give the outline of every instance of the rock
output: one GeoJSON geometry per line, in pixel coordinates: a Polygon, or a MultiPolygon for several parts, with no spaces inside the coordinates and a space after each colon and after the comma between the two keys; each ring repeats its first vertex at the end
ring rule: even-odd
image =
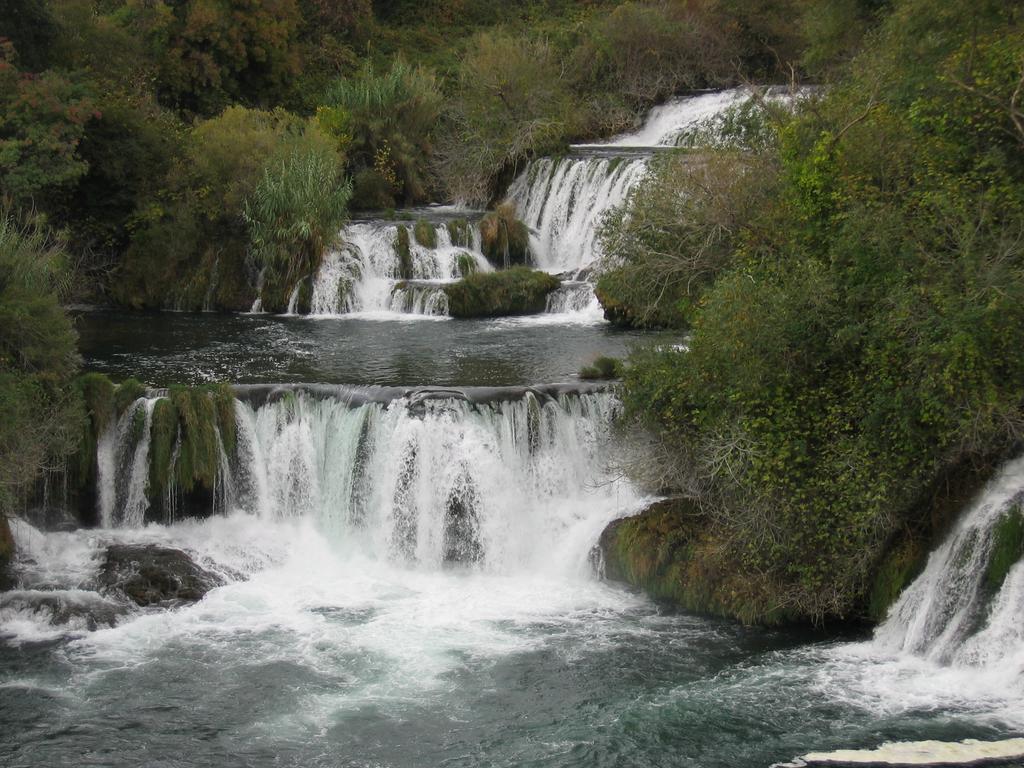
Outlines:
{"type": "Polygon", "coordinates": [[[129,610],[128,605],[108,600],[96,593],[78,590],[17,590],[0,594],[0,616],[6,618],[31,616],[54,627],[93,631],[97,629],[113,627],[129,610]]]}
{"type": "Polygon", "coordinates": [[[114,544],[108,547],[98,579],[98,586],[105,591],[118,591],[140,606],[171,602],[185,603],[198,601],[210,590],[225,583],[222,578],[198,565],[183,551],[171,548],[149,545],[114,544]]]}

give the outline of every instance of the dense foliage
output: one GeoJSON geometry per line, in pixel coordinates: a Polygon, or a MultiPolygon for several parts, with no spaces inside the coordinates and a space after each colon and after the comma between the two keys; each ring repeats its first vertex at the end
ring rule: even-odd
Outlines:
{"type": "MultiPolygon", "coordinates": [[[[16,510],[38,476],[48,469],[56,469],[75,448],[82,414],[79,401],[69,384],[77,368],[76,335],[58,300],[67,293],[69,282],[67,254],[63,245],[35,221],[21,219],[5,209],[0,212],[0,522],[0,545],[6,534],[6,516],[16,510]]],[[[0,550],[0,567],[5,558],[0,550]]]]}
{"type": "Polygon", "coordinates": [[[653,436],[643,468],[651,481],[695,499],[720,544],[715,556],[760,586],[760,614],[845,615],[860,608],[884,555],[903,540],[935,527],[934,499],[951,479],[982,468],[1020,444],[1024,431],[1024,137],[1017,95],[1024,80],[1024,39],[1019,8],[999,3],[953,5],[925,0],[903,0],[835,87],[802,103],[790,120],[776,123],[774,140],[735,158],[733,149],[712,149],[716,163],[750,166],[758,172],[735,174],[659,172],[605,232],[612,256],[601,285],[617,287],[631,317],[690,326],[689,352],[656,349],[636,356],[627,375],[626,398],[630,412],[653,436]]]}

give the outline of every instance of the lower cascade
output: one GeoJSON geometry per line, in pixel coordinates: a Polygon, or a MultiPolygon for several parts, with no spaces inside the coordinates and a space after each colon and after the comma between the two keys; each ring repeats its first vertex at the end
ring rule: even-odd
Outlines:
{"type": "MultiPolygon", "coordinates": [[[[163,500],[150,499],[149,426],[158,397],[140,398],[101,438],[98,454],[100,520],[107,527],[133,528],[148,520],[172,521],[184,513],[243,512],[264,520],[309,519],[338,543],[373,557],[434,567],[450,562],[473,563],[490,570],[505,571],[551,557],[569,557],[581,565],[603,525],[635,499],[628,487],[605,476],[606,441],[618,404],[613,394],[601,391],[549,392],[538,390],[466,392],[437,390],[413,392],[388,400],[386,394],[365,398],[298,389],[283,389],[235,400],[236,445],[230,452],[218,432],[216,482],[207,510],[183,510],[180,492],[172,487],[163,500]]],[[[179,461],[181,435],[170,459],[179,461]]]]}

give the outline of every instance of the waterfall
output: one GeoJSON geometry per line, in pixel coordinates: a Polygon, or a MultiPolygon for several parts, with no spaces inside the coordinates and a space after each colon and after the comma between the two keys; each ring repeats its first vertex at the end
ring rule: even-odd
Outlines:
{"type": "Polygon", "coordinates": [[[153,410],[156,403],[156,398],[140,398],[127,408],[117,421],[108,425],[97,441],[98,492],[99,518],[104,527],[124,526],[132,528],[141,524],[148,504],[146,493],[149,469],[149,451],[153,410]]]}
{"type": "Polygon", "coordinates": [[[509,188],[509,197],[516,202],[518,211],[531,232],[531,251],[538,267],[553,272],[567,271],[576,272],[592,264],[598,254],[598,228],[605,213],[625,202],[629,193],[643,177],[647,169],[648,159],[644,157],[605,157],[584,155],[559,159],[543,158],[532,162],[509,188]]]}
{"type": "Polygon", "coordinates": [[[548,295],[545,312],[549,314],[570,315],[584,315],[598,319],[603,318],[603,311],[590,283],[585,281],[564,281],[560,287],[548,295]]]}
{"type": "Polygon", "coordinates": [[[881,650],[912,655],[946,666],[995,670],[1003,669],[1009,678],[1021,674],[1024,663],[1024,626],[1020,623],[1024,612],[1024,561],[1014,564],[998,589],[987,578],[997,541],[997,531],[1010,515],[1021,515],[1024,502],[1024,461],[1023,457],[1008,464],[972,504],[946,539],[930,556],[923,572],[904,592],[876,633],[874,645],[881,650]]]}
{"type": "MultiPolygon", "coordinates": [[[[553,272],[578,272],[593,264],[600,255],[598,232],[605,213],[626,203],[629,194],[645,176],[652,155],[676,146],[687,130],[699,126],[752,97],[752,92],[745,87],[673,99],[651,110],[642,126],[637,130],[600,143],[573,145],[571,154],[561,159],[543,158],[531,162],[509,188],[508,193],[531,232],[531,251],[539,268],[553,272]]],[[[785,102],[791,97],[784,89],[770,89],[762,97],[785,102]]]]}
{"type": "Polygon", "coordinates": [[[493,270],[481,252],[475,228],[470,228],[474,234],[464,245],[454,244],[446,223],[428,224],[435,247],[427,247],[418,243],[412,228],[402,223],[376,221],[349,224],[341,233],[342,247],[327,254],[314,280],[311,305],[312,315],[334,315],[354,313],[382,313],[443,316],[447,314],[447,299],[443,292],[443,285],[461,278],[464,265],[479,272],[493,270]]]}
{"type": "MultiPolygon", "coordinates": [[[[313,521],[341,547],[351,547],[371,557],[431,568],[455,562],[501,571],[519,568],[569,548],[581,564],[604,524],[634,498],[630,489],[605,473],[607,442],[618,404],[614,394],[586,387],[577,392],[549,389],[459,391],[417,390],[394,397],[383,391],[361,400],[355,392],[308,389],[254,389],[236,399],[237,442],[234,456],[222,458],[217,493],[224,495],[223,511],[241,511],[266,520],[304,518],[313,521]]],[[[117,458],[100,461],[103,521],[107,526],[136,527],[145,520],[149,438],[133,441],[130,427],[137,409],[145,413],[147,430],[156,399],[142,399],[105,435],[99,450],[117,458]]]]}

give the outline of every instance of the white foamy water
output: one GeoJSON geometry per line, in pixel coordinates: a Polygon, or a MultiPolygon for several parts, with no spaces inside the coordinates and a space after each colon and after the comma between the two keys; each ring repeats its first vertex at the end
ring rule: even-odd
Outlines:
{"type": "Polygon", "coordinates": [[[871,642],[840,646],[825,655],[814,684],[822,693],[835,700],[885,716],[940,710],[961,712],[1003,726],[1024,730],[1024,561],[1013,566],[996,595],[983,584],[998,521],[1024,501],[1024,458],[1008,463],[962,515],[943,543],[931,553],[924,571],[902,594],[871,642]]]}
{"type": "Polygon", "coordinates": [[[489,271],[493,269],[480,251],[479,236],[475,227],[469,227],[471,241],[462,245],[453,244],[446,224],[432,225],[437,245],[431,249],[417,243],[411,225],[388,222],[361,222],[348,225],[341,233],[342,247],[327,254],[314,280],[310,314],[317,316],[350,315],[385,317],[399,315],[447,316],[447,297],[439,284],[460,279],[459,257],[464,255],[471,259],[477,271],[489,271]],[[431,281],[434,285],[402,282],[402,265],[398,250],[399,226],[408,230],[410,256],[407,277],[415,281],[431,281]]]}
{"type": "Polygon", "coordinates": [[[550,272],[576,272],[593,263],[599,254],[598,226],[605,213],[625,202],[629,193],[646,174],[648,159],[641,157],[577,157],[569,156],[558,160],[547,158],[532,161],[510,187],[507,195],[517,203],[517,212],[531,231],[530,244],[532,257],[539,268],[550,272]]]}
{"type": "Polygon", "coordinates": [[[654,147],[675,146],[680,135],[686,130],[706,121],[743,102],[752,95],[745,87],[672,99],[652,109],[648,114],[639,130],[615,137],[608,141],[579,146],[608,147],[654,147]]]}

